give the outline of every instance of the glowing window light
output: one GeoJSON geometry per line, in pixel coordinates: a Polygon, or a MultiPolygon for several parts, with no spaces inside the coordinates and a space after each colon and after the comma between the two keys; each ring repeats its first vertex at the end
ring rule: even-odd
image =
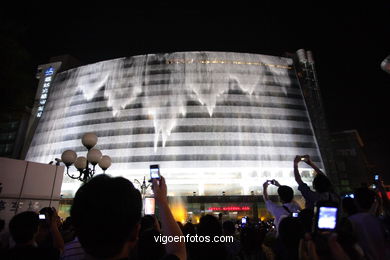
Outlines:
{"type": "Polygon", "coordinates": [[[246,206],[229,206],[225,207],[209,207],[208,210],[211,211],[246,211],[250,210],[250,207],[246,206]]]}

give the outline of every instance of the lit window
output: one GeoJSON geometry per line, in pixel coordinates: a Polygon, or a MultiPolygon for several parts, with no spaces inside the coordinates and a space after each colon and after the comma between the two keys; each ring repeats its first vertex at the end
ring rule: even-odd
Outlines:
{"type": "Polygon", "coordinates": [[[50,82],[51,80],[51,76],[45,78],[45,82],[50,82]]]}
{"type": "Polygon", "coordinates": [[[42,94],[40,98],[42,99],[46,99],[47,98],[47,94],[42,94]]]}
{"type": "Polygon", "coordinates": [[[43,87],[46,88],[50,87],[50,82],[46,82],[48,83],[44,83],[43,87]]]}
{"type": "Polygon", "coordinates": [[[46,99],[42,99],[41,101],[40,99],[40,105],[44,105],[46,103],[46,99]]]}
{"type": "Polygon", "coordinates": [[[43,94],[48,93],[48,88],[43,88],[42,93],[43,94]]]}
{"type": "Polygon", "coordinates": [[[38,111],[43,111],[44,106],[39,106],[38,109],[38,111]]]}
{"type": "Polygon", "coordinates": [[[37,117],[41,117],[42,113],[43,112],[38,112],[37,115],[37,117]]]}

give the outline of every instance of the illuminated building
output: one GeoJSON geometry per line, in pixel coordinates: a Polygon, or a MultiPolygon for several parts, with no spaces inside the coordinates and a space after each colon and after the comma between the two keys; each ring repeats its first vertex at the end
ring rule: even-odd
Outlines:
{"type": "MultiPolygon", "coordinates": [[[[228,195],[248,195],[253,191],[258,192],[263,182],[268,179],[278,179],[280,183],[295,186],[291,164],[296,154],[310,154],[314,162],[323,168],[322,159],[292,59],[288,58],[254,54],[215,52],[185,52],[177,53],[143,55],[100,62],[57,73],[54,69],[49,88],[44,99],[44,105],[37,105],[38,124],[26,158],[31,161],[48,162],[59,157],[64,150],[71,149],[82,155],[83,149],[80,139],[85,132],[95,132],[99,138],[98,149],[112,158],[113,164],[108,173],[112,175],[120,175],[132,180],[149,176],[149,164],[158,164],[169,185],[169,195],[192,195],[194,191],[199,195],[220,195],[223,191],[228,195]]],[[[65,196],[71,196],[80,184],[64,177],[62,189],[65,196]]],[[[304,181],[312,181],[312,172],[303,170],[304,181]]],[[[275,189],[271,188],[269,192],[274,193],[275,189]]],[[[48,83],[43,79],[40,84],[48,83]]],[[[41,73],[46,73],[48,66],[41,73]]],[[[45,88],[41,85],[39,91],[45,88]]]]}

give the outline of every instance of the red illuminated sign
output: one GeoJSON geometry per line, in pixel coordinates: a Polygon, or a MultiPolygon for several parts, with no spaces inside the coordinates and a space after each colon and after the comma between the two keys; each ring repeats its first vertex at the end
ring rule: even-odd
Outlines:
{"type": "Polygon", "coordinates": [[[229,206],[227,207],[209,207],[208,210],[213,211],[246,211],[250,210],[250,207],[246,206],[241,206],[243,207],[237,206],[229,206]]]}

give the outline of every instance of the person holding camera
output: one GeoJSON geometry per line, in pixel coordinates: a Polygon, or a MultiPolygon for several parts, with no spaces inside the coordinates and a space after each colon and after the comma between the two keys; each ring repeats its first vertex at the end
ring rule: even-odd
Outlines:
{"type": "MultiPolygon", "coordinates": [[[[105,174],[101,174],[94,177],[86,183],[81,186],[76,193],[71,210],[72,221],[78,238],[89,259],[128,259],[130,255],[134,254],[139,234],[142,205],[141,193],[134,186],[129,180],[122,177],[111,177],[105,174]]],[[[181,236],[182,232],[175,221],[168,205],[167,192],[167,187],[165,183],[165,179],[161,176],[158,180],[154,179],[152,188],[156,202],[158,206],[162,224],[162,234],[169,236],[181,236]]],[[[182,260],[186,259],[186,250],[184,242],[168,243],[165,246],[166,255],[162,259],[178,259],[182,260]]]]}
{"type": "Polygon", "coordinates": [[[314,208],[316,201],[331,201],[339,203],[339,199],[338,195],[334,192],[332,184],[327,176],[314,164],[309,155],[302,155],[304,156],[297,155],[294,160],[294,175],[295,179],[298,184],[298,190],[300,191],[306,202],[306,208],[314,208]],[[299,172],[298,165],[300,162],[304,162],[308,165],[313,168],[316,173],[316,175],[313,180],[313,187],[316,191],[312,191],[308,185],[303,182],[299,172]]]}
{"type": "MultiPolygon", "coordinates": [[[[32,211],[25,211],[14,216],[11,220],[9,224],[9,228],[10,234],[12,238],[15,243],[15,246],[11,248],[0,254],[0,259],[8,260],[23,259],[37,259],[48,260],[59,259],[60,255],[61,242],[57,246],[49,247],[41,247],[38,245],[36,240],[38,232],[40,228],[41,221],[38,214],[32,211]]],[[[51,222],[47,224],[51,225],[51,222]]]]}
{"type": "Polygon", "coordinates": [[[46,217],[43,219],[41,219],[39,226],[39,231],[36,237],[36,241],[39,247],[46,248],[52,248],[52,247],[57,249],[62,253],[64,249],[64,241],[61,234],[59,230],[61,225],[60,217],[59,217],[55,208],[53,207],[45,207],[40,210],[40,215],[44,215],[46,217]]]}
{"type": "Polygon", "coordinates": [[[277,231],[278,231],[278,227],[281,219],[290,215],[296,215],[293,213],[298,213],[301,209],[299,205],[293,201],[294,193],[293,189],[291,187],[284,185],[280,185],[279,181],[273,180],[267,180],[263,185],[263,196],[267,210],[275,217],[274,223],[277,231]],[[267,189],[270,184],[274,185],[279,188],[277,191],[282,205],[272,202],[269,198],[267,189]]]}

